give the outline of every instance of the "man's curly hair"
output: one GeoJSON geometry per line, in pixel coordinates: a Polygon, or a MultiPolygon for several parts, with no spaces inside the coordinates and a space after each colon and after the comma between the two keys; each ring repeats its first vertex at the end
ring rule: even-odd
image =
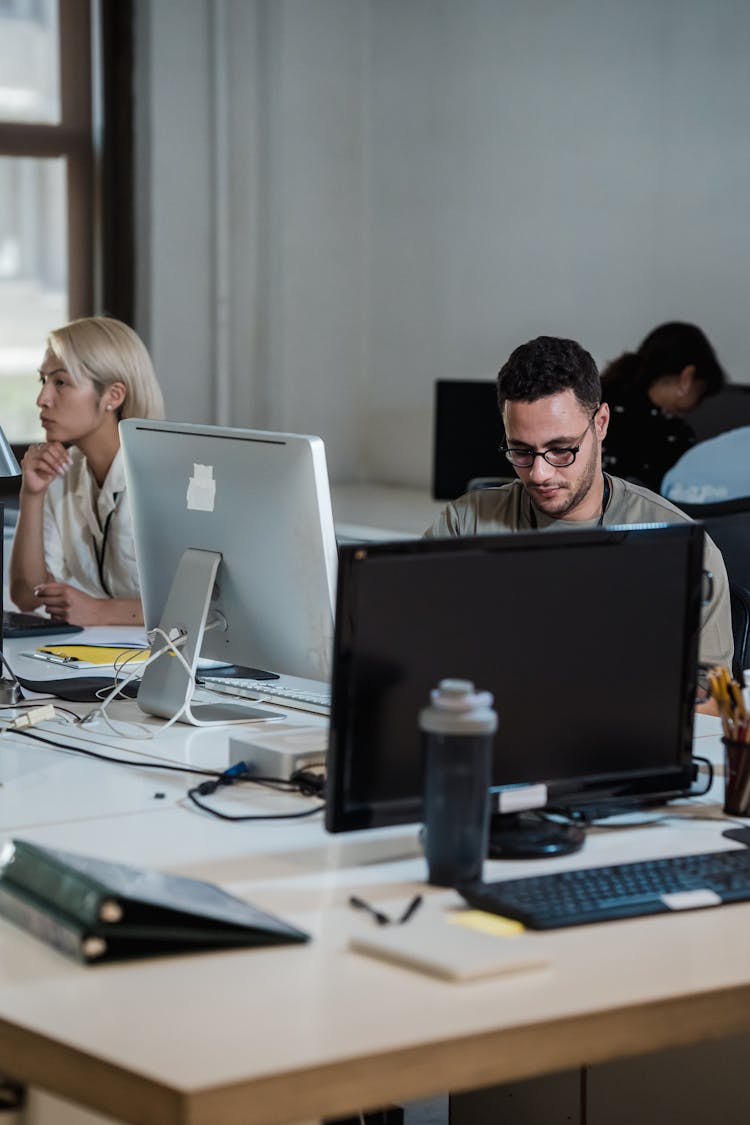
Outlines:
{"type": "Polygon", "coordinates": [[[601,383],[597,366],[591,355],[576,342],[568,339],[546,336],[540,336],[516,348],[499,372],[497,391],[499,408],[502,413],[506,401],[532,402],[571,389],[579,403],[588,411],[596,410],[601,400],[601,383]]]}

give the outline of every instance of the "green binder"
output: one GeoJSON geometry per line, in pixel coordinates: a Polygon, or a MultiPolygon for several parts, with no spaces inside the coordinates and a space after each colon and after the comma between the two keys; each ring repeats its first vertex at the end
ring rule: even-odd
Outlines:
{"type": "Polygon", "coordinates": [[[0,914],[65,952],[85,962],[165,953],[305,942],[310,936],[210,883],[153,870],[136,868],[87,856],[47,848],[22,840],[7,840],[0,850],[0,914]]]}

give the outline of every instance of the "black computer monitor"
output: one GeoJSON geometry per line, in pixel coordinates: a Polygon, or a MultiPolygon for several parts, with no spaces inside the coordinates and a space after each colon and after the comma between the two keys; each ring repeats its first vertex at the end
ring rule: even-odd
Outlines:
{"type": "Polygon", "coordinates": [[[515,472],[498,448],[504,439],[504,432],[498,408],[496,382],[488,380],[437,380],[435,385],[432,493],[434,498],[440,500],[452,500],[465,493],[469,482],[477,478],[515,478],[515,472]]]}
{"type": "Polygon", "coordinates": [[[684,523],[674,525],[520,534],[365,545],[340,548],[326,820],[330,832],[421,821],[423,763],[417,713],[428,703],[430,690],[444,677],[464,678],[493,693],[499,722],[494,749],[492,782],[507,797],[515,786],[540,786],[548,808],[592,817],[687,793],[693,777],[692,730],[701,601],[703,533],[699,525],[684,523]]]}

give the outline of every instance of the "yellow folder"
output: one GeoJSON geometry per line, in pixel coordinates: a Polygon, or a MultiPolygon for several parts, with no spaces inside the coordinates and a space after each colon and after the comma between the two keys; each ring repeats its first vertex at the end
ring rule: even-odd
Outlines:
{"type": "Polygon", "coordinates": [[[123,645],[101,645],[67,644],[43,646],[37,649],[34,655],[52,662],[78,667],[110,666],[145,662],[150,657],[150,649],[123,645]]]}

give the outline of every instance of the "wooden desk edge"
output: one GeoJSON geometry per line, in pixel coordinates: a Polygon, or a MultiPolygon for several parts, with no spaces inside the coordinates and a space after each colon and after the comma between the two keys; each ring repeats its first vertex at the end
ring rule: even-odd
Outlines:
{"type": "Polygon", "coordinates": [[[173,1125],[188,1120],[184,1112],[184,1096],[161,1083],[133,1073],[125,1067],[100,1059],[45,1035],[0,1018],[0,1070],[5,1076],[68,1099],[77,1104],[133,1123],[150,1121],[173,1125]]]}
{"type": "Polygon", "coordinates": [[[0,1068],[9,1076],[135,1125],[147,1120],[155,1125],[286,1125],[308,1118],[338,1115],[451,1091],[456,1092],[696,1043],[750,1031],[750,984],[701,994],[440,1041],[409,1048],[277,1074],[210,1089],[176,1089],[4,1021],[0,1021],[0,1068]]]}

